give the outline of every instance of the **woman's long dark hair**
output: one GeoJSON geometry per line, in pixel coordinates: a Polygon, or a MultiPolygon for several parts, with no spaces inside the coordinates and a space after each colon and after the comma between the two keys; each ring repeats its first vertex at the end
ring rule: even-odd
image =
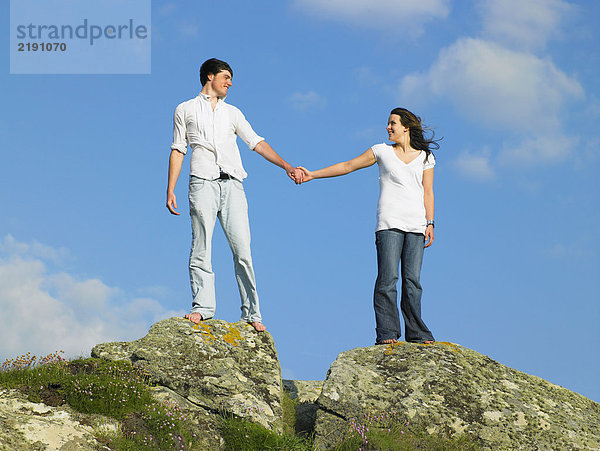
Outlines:
{"type": "Polygon", "coordinates": [[[404,108],[394,108],[390,114],[398,115],[403,126],[409,128],[409,145],[416,150],[422,150],[426,152],[426,162],[432,152],[432,149],[439,149],[438,141],[442,139],[434,139],[434,132],[432,128],[422,126],[421,118],[404,108]],[[431,132],[431,135],[428,139],[425,135],[425,131],[431,132]]]}

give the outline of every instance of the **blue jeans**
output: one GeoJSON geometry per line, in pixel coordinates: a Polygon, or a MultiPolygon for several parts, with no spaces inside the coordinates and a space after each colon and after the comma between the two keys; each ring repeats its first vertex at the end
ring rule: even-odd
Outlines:
{"type": "Polygon", "coordinates": [[[215,276],[212,270],[211,258],[212,236],[217,217],[220,222],[233,254],[235,273],[241,299],[241,320],[249,322],[261,321],[258,296],[250,249],[250,232],[247,202],[242,182],[234,179],[226,180],[206,180],[192,176],[190,177],[189,198],[192,229],[192,243],[189,262],[190,279],[193,299],[191,312],[199,312],[205,320],[214,317],[216,308],[215,289],[215,276]]]}
{"type": "Polygon", "coordinates": [[[422,289],[419,281],[424,250],[424,234],[406,232],[396,229],[388,229],[376,231],[376,241],[378,268],[378,274],[374,291],[374,304],[376,323],[376,343],[389,339],[398,339],[401,335],[399,313],[397,303],[397,291],[396,287],[399,276],[398,271],[400,262],[402,279],[401,290],[401,309],[405,324],[405,340],[412,342],[422,342],[435,339],[421,318],[421,299],[422,289]]]}

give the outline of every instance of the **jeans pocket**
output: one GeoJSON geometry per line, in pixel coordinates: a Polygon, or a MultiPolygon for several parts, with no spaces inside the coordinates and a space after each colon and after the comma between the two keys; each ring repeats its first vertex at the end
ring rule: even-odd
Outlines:
{"type": "Polygon", "coordinates": [[[200,191],[204,186],[206,181],[204,179],[196,178],[198,177],[194,177],[190,179],[189,189],[189,193],[191,194],[200,191]]]}

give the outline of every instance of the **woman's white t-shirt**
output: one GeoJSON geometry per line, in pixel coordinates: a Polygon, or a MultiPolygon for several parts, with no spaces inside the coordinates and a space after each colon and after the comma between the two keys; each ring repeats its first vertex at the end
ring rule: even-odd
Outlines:
{"type": "Polygon", "coordinates": [[[414,160],[407,164],[399,159],[392,146],[382,143],[371,147],[379,167],[380,195],[377,208],[376,231],[395,228],[404,231],[424,234],[426,229],[426,218],[424,202],[423,171],[434,167],[436,161],[432,153],[426,161],[426,152],[422,151],[414,160]]]}

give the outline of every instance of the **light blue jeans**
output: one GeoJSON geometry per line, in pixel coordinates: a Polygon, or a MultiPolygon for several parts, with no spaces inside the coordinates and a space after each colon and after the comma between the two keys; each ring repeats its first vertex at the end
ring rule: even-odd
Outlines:
{"type": "Polygon", "coordinates": [[[241,299],[241,320],[249,322],[261,321],[255,276],[252,264],[250,245],[250,233],[247,201],[242,183],[234,179],[224,180],[207,180],[190,176],[189,199],[192,228],[192,243],[189,264],[190,280],[193,299],[191,312],[199,312],[205,320],[214,317],[216,307],[215,292],[215,276],[212,270],[211,257],[211,246],[214,227],[218,217],[233,254],[235,272],[241,299]]]}

